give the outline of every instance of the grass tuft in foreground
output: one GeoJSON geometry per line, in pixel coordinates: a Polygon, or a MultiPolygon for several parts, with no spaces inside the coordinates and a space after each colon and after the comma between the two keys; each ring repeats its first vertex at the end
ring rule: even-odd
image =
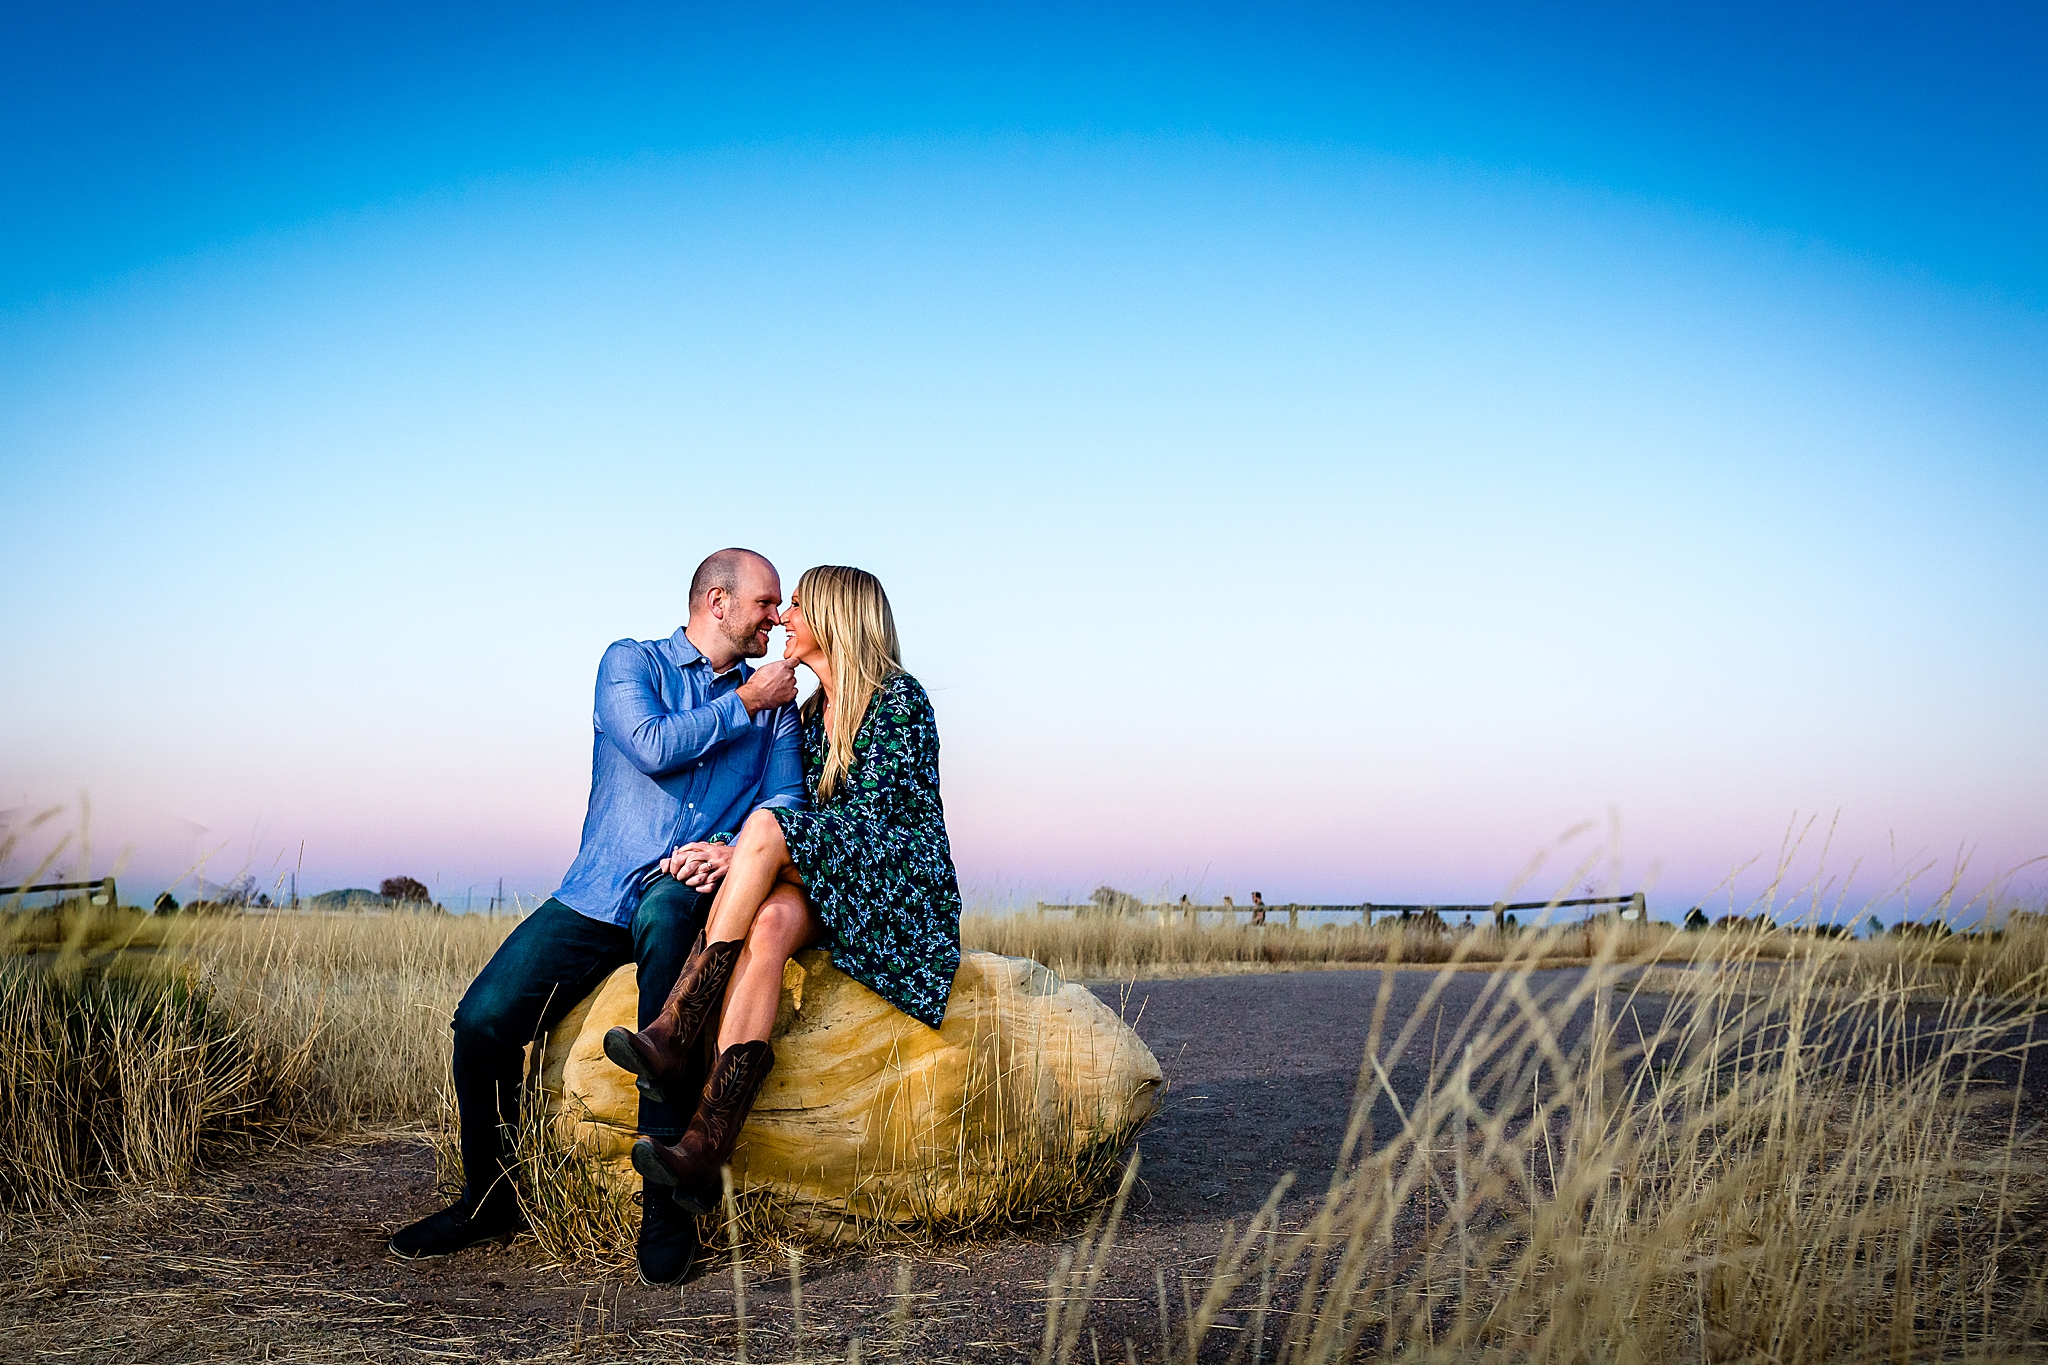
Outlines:
{"type": "Polygon", "coordinates": [[[25,916],[0,923],[0,1225],[68,1218],[81,1199],[97,1191],[176,1187],[205,1158],[264,1144],[310,1141],[363,1127],[432,1123],[448,1087],[449,1021],[455,1001],[512,924],[443,916],[249,916],[165,920],[124,911],[25,916]]]}
{"type": "MultiPolygon", "coordinates": [[[[1373,1356],[1424,1361],[1818,1361],[2036,1359],[2048,1344],[2048,1261],[2040,1236],[2048,1195],[2042,1148],[2015,1083],[2040,1020],[2032,1007],[1965,999],[1918,1005],[1894,974],[1853,985],[1848,943],[1776,965],[1700,940],[1702,971],[1664,973],[1674,993],[1652,1000],[1629,985],[1659,953],[1603,957],[1581,976],[1543,988],[1527,959],[1490,978],[1481,1005],[1439,1036],[1431,996],[1405,1018],[1390,1018],[1391,978],[1383,976],[1345,1150],[1323,1196],[1299,1222],[1280,1214],[1286,1183],[1246,1226],[1224,1228],[1210,1274],[1160,1288],[1155,1359],[1252,1359],[1307,1365],[1373,1356]],[[1429,1077],[1420,1094],[1397,1099],[1390,1073],[1419,1061],[1429,1077]]],[[[1077,1360],[1073,1291],[1053,1294],[1043,1361],[1077,1360]]],[[[2044,982],[2020,975],[2006,994],[2038,1000],[2044,982]]]]}
{"type": "Polygon", "coordinates": [[[0,963],[0,1203],[9,1216],[37,1221],[67,1214],[90,1192],[127,1186],[173,1189],[186,1179],[202,1156],[229,1149],[243,1151],[305,1131],[312,1059],[308,1045],[265,1034],[220,1000],[209,984],[178,968],[130,959],[111,969],[39,969],[0,963]]]}

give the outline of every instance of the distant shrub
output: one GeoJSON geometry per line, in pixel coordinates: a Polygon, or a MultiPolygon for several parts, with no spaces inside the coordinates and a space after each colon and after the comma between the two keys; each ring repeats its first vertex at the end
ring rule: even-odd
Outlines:
{"type": "Polygon", "coordinates": [[[1947,938],[1954,932],[1947,923],[1936,921],[1920,923],[1901,921],[1893,926],[1890,932],[1894,935],[1906,938],[1947,938]]]}
{"type": "Polygon", "coordinates": [[[1143,908],[1143,902],[1139,897],[1103,884],[1090,894],[1090,902],[1094,909],[1090,913],[1118,916],[1135,914],[1143,908]]]}
{"type": "Polygon", "coordinates": [[[379,886],[379,894],[388,901],[423,904],[431,902],[431,893],[423,883],[411,877],[400,876],[384,879],[379,886]]]}
{"type": "Polygon", "coordinates": [[[388,903],[385,897],[366,888],[348,888],[325,892],[304,898],[306,906],[316,911],[325,912],[381,907],[388,903]]]}

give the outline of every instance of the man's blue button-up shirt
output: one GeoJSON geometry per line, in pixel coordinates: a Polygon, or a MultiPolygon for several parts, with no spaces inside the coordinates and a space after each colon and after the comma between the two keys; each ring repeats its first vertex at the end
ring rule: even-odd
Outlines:
{"type": "Polygon", "coordinates": [[[763,807],[803,808],[806,804],[796,707],[791,704],[750,715],[736,690],[752,673],[744,663],[719,676],[681,629],[664,641],[617,641],[607,649],[597,672],[592,787],[579,852],[555,897],[588,918],[623,926],[630,922],[650,873],[678,845],[737,831],[752,810],[763,807]]]}

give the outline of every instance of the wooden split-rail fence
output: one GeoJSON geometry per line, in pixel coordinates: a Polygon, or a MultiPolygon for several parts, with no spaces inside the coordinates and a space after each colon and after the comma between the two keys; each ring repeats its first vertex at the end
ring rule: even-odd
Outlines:
{"type": "Polygon", "coordinates": [[[1481,904],[1296,904],[1239,905],[1228,899],[1219,905],[1184,902],[1144,903],[1134,897],[1105,903],[1063,904],[1037,902],[1037,914],[1066,914],[1076,918],[1134,918],[1154,916],[1164,925],[1178,915],[1188,923],[1199,925],[1206,914],[1226,926],[1239,923],[1239,915],[1254,924],[1271,922],[1271,917],[1283,913],[1290,928],[1298,928],[1303,913],[1342,917],[1357,916],[1362,926],[1373,926],[1375,918],[1414,921],[1448,927],[1447,916],[1489,914],[1496,928],[1505,928],[1508,914],[1604,906],[1619,918],[1647,922],[1646,894],[1639,891],[1628,895],[1585,897],[1543,901],[1481,904]]]}
{"type": "Polygon", "coordinates": [[[109,877],[93,881],[56,882],[0,887],[0,897],[18,898],[25,895],[50,892],[83,891],[92,893],[89,898],[92,905],[113,908],[119,907],[119,902],[115,878],[109,877]]]}

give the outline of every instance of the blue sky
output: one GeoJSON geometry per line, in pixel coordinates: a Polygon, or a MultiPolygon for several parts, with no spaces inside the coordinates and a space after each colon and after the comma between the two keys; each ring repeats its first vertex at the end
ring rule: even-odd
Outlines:
{"type": "Polygon", "coordinates": [[[1689,208],[1897,265],[1948,283],[2039,303],[2048,257],[2042,238],[2048,96],[2037,76],[2048,22],[2035,6],[1734,6],[1683,14],[1635,6],[1028,7],[968,14],[955,7],[608,7],[597,17],[560,7],[206,6],[79,6],[19,16],[7,60],[9,298],[79,289],[172,254],[481,178],[699,149],[935,139],[1215,137],[1346,148],[1601,188],[1689,208]]]}
{"type": "Polygon", "coordinates": [[[544,894],[571,854],[587,776],[589,676],[606,641],[673,630],[690,565],[720,543],[756,544],[784,567],[856,562],[882,573],[941,714],[950,820],[969,887],[995,898],[1131,887],[1316,900],[1491,899],[1563,828],[1620,813],[1621,865],[1594,872],[1687,904],[1778,843],[1794,812],[1838,823],[1824,866],[1874,898],[1909,870],[1970,854],[1969,887],[2048,850],[2048,729],[2036,697],[2044,656],[2048,114],[2039,12],[1530,10],[954,11],[391,11],[80,10],[37,21],[7,53],[0,308],[0,489],[21,531],[2,624],[34,665],[0,681],[0,806],[93,797],[96,860],[123,848],[140,883],[303,864],[308,885],[418,874],[450,896],[497,877],[544,894]]]}

